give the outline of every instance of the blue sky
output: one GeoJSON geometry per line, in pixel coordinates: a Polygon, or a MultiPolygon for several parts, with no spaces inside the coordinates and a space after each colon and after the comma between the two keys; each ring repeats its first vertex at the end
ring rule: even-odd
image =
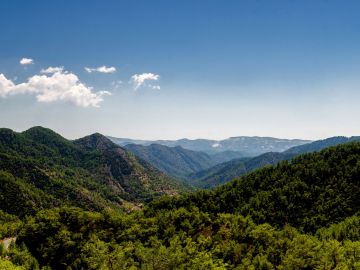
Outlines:
{"type": "Polygon", "coordinates": [[[358,103],[360,96],[360,31],[360,1],[254,1],[187,0],[69,1],[24,1],[13,0],[1,2],[0,17],[0,75],[0,126],[21,131],[35,125],[50,127],[68,138],[77,138],[96,131],[109,135],[144,139],[209,138],[221,139],[232,136],[249,135],[315,139],[338,135],[360,135],[360,107],[358,103]],[[47,70],[50,66],[58,70],[47,70]]]}

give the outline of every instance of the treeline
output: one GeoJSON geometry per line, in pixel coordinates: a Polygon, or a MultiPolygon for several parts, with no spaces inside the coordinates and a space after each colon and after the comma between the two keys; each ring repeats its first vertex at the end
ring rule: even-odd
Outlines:
{"type": "Polygon", "coordinates": [[[29,218],[22,227],[19,233],[16,246],[12,247],[6,255],[13,264],[22,266],[27,269],[76,269],[227,269],[360,269],[360,249],[359,232],[360,218],[355,216],[346,219],[342,222],[320,230],[315,235],[303,234],[291,226],[286,225],[280,230],[268,224],[256,225],[251,218],[233,214],[219,214],[214,217],[195,208],[189,209],[181,208],[171,211],[158,211],[155,216],[148,217],[141,211],[126,215],[120,215],[113,212],[98,213],[85,211],[75,208],[58,208],[39,212],[36,216],[29,218]]]}
{"type": "Polygon", "coordinates": [[[40,210],[58,206],[71,206],[80,207],[87,210],[100,211],[107,208],[117,209],[117,211],[129,210],[164,194],[177,194],[189,188],[174,181],[144,161],[139,159],[124,149],[116,145],[104,136],[100,134],[94,134],[75,141],[69,141],[49,129],[35,127],[24,132],[18,133],[8,129],[0,129],[0,209],[22,217],[34,214],[40,210]]]}
{"type": "MultiPolygon", "coordinates": [[[[7,203],[7,195],[20,193],[16,213],[22,220],[0,211],[0,234],[3,238],[17,236],[16,245],[11,245],[9,249],[0,248],[0,269],[150,269],[281,269],[286,270],[309,269],[360,269],[360,142],[328,148],[318,153],[303,155],[291,161],[282,162],[276,166],[262,169],[213,190],[196,192],[180,196],[165,197],[148,205],[144,209],[126,214],[120,213],[110,206],[100,211],[87,211],[82,208],[43,206],[46,210],[34,209],[35,215],[20,214],[22,205],[31,204],[42,194],[25,193],[31,188],[30,181],[24,187],[18,178],[7,173],[0,174],[0,183],[9,191],[1,193],[0,202],[7,203]]],[[[31,179],[32,172],[26,169],[27,176],[31,179]]],[[[49,177],[46,170],[43,175],[49,177]]]]}
{"type": "Polygon", "coordinates": [[[285,223],[291,225],[303,232],[314,232],[320,228],[340,221],[345,218],[359,213],[360,207],[360,143],[351,143],[326,149],[318,153],[306,154],[289,161],[284,161],[275,166],[261,169],[213,190],[201,191],[179,197],[165,197],[153,203],[151,207],[147,209],[149,215],[159,210],[173,210],[181,207],[190,208],[195,206],[203,211],[213,215],[220,213],[238,213],[245,216],[250,216],[257,224],[268,223],[280,229],[285,223]]]}

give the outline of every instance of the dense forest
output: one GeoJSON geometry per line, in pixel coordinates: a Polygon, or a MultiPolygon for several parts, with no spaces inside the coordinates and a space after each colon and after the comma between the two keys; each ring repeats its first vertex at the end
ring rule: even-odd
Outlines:
{"type": "Polygon", "coordinates": [[[241,158],[233,159],[229,161],[221,163],[207,169],[198,171],[190,174],[185,178],[188,182],[197,187],[204,188],[212,188],[228,182],[235,178],[237,178],[260,168],[271,165],[275,165],[281,161],[289,160],[302,154],[315,152],[329,147],[352,142],[359,141],[360,137],[348,137],[338,136],[312,142],[292,147],[282,152],[268,152],[255,157],[241,158]]]}
{"type": "MultiPolygon", "coordinates": [[[[60,148],[46,146],[57,144],[57,140],[36,145],[40,138],[25,144],[19,140],[29,140],[26,134],[15,134],[16,142],[1,141],[1,184],[0,239],[17,239],[9,247],[0,246],[0,269],[247,269],[360,269],[360,143],[351,143],[328,148],[316,153],[301,155],[294,159],[280,162],[275,166],[260,169],[214,189],[182,194],[175,192],[147,202],[142,195],[137,198],[144,205],[138,210],[124,212],[99,190],[93,189],[92,193],[107,202],[107,206],[96,208],[84,200],[79,203],[64,203],[61,198],[68,193],[62,189],[70,178],[69,184],[81,182],[83,187],[99,181],[90,169],[102,159],[107,160],[114,150],[109,152],[109,141],[99,139],[99,135],[68,143],[69,147],[60,154],[54,150],[60,148]],[[65,170],[81,175],[92,172],[88,178],[69,177],[65,170]],[[58,173],[54,178],[39,166],[45,166],[58,173]],[[97,157],[84,159],[82,155],[94,155],[97,157]],[[53,179],[57,179],[61,185],[57,185],[53,179]],[[8,187],[7,192],[3,192],[3,187],[8,187]]],[[[166,186],[173,182],[166,180],[166,186]]],[[[119,148],[114,153],[125,150],[119,148]]]]}
{"type": "Polygon", "coordinates": [[[158,144],[152,144],[148,146],[139,145],[134,144],[130,144],[123,147],[137,156],[147,161],[155,167],[169,175],[180,178],[184,178],[188,174],[201,170],[206,169],[216,164],[216,161],[212,159],[212,156],[202,152],[198,152],[190,150],[185,149],[179,146],[175,147],[170,147],[158,144]]]}
{"type": "Polygon", "coordinates": [[[70,141],[65,139],[51,130],[39,127],[34,127],[20,134],[8,129],[0,129],[0,209],[16,215],[22,216],[33,214],[39,210],[59,206],[77,206],[89,210],[95,210],[99,211],[108,208],[116,209],[120,211],[135,208],[145,202],[164,194],[176,194],[189,189],[156,169],[146,162],[136,157],[131,153],[113,143],[105,137],[99,134],[94,134],[75,141],[70,141]]]}

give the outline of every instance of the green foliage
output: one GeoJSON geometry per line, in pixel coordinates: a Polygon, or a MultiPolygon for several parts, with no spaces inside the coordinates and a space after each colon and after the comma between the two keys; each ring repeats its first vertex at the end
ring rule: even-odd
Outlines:
{"type": "Polygon", "coordinates": [[[360,219],[359,215],[360,144],[356,143],[330,148],[319,153],[303,155],[291,161],[282,162],[275,167],[264,168],[216,189],[197,192],[180,196],[165,197],[149,205],[144,209],[126,214],[115,210],[127,200],[131,202],[144,202],[162,194],[176,194],[173,184],[148,164],[96,134],[74,142],[68,141],[48,130],[36,128],[21,134],[14,133],[7,130],[0,131],[0,208],[9,213],[0,212],[0,232],[3,237],[16,237],[16,243],[0,252],[0,269],[155,269],[339,269],[360,269],[360,219]],[[22,221],[8,213],[19,215],[22,221]]]}
{"type": "Polygon", "coordinates": [[[10,260],[0,257],[0,269],[5,270],[25,270],[25,268],[21,266],[17,266],[13,264],[10,260]]]}
{"type": "Polygon", "coordinates": [[[10,237],[16,235],[20,228],[22,224],[22,223],[18,218],[18,217],[8,214],[0,210],[0,239],[7,238],[5,237],[10,237]]]}
{"type": "Polygon", "coordinates": [[[137,156],[147,161],[155,167],[164,172],[175,177],[184,178],[188,174],[201,170],[209,168],[215,164],[211,156],[205,153],[188,150],[181,147],[170,147],[158,144],[152,144],[148,146],[138,145],[134,144],[130,144],[125,146],[125,148],[133,153],[137,156]]]}
{"type": "Polygon", "coordinates": [[[51,130],[39,127],[34,127],[20,134],[7,129],[0,129],[0,209],[9,213],[21,216],[31,215],[40,210],[57,206],[76,206],[91,210],[99,210],[110,208],[117,210],[134,207],[139,204],[164,194],[178,194],[178,191],[185,190],[184,186],[178,184],[142,160],[137,159],[134,155],[117,146],[105,137],[99,134],[95,134],[73,142],[65,139],[51,130]]]}
{"type": "Polygon", "coordinates": [[[352,143],[327,149],[320,152],[300,156],[291,161],[284,161],[274,167],[265,168],[252,173],[230,183],[210,191],[201,191],[177,198],[164,198],[156,202],[147,210],[150,215],[159,210],[170,210],[182,207],[190,208],[195,206],[203,211],[215,215],[219,213],[239,213],[243,215],[250,215],[255,222],[260,224],[266,222],[280,228],[285,224],[290,224],[302,231],[313,232],[322,227],[342,220],[359,212],[360,208],[360,188],[359,184],[360,172],[360,143],[352,143]]]}
{"type": "Polygon", "coordinates": [[[12,261],[13,264],[20,266],[24,269],[27,270],[37,270],[39,269],[39,265],[37,261],[28,250],[26,246],[22,244],[18,246],[12,244],[6,254],[8,258],[12,261]]]}
{"type": "MultiPolygon", "coordinates": [[[[111,212],[100,213],[88,212],[75,208],[60,208],[38,212],[36,216],[29,218],[20,233],[17,241],[17,245],[25,245],[41,266],[47,266],[53,269],[357,269],[360,262],[360,239],[339,241],[335,239],[300,233],[294,228],[287,226],[280,230],[268,224],[256,225],[250,218],[232,214],[219,214],[212,218],[196,208],[189,209],[181,208],[170,211],[160,211],[154,216],[147,216],[141,211],[126,215],[122,215],[111,212]]],[[[335,229],[331,227],[321,230],[322,234],[326,234],[335,229]]],[[[358,217],[353,217],[343,222],[351,223],[358,217]]]]}
{"type": "Polygon", "coordinates": [[[255,171],[255,170],[266,166],[278,164],[280,161],[289,160],[299,155],[312,152],[319,151],[328,147],[334,146],[351,142],[359,141],[360,137],[334,137],[323,140],[316,141],[298,146],[293,147],[283,152],[270,152],[251,158],[234,159],[230,161],[216,165],[216,166],[203,170],[199,171],[188,176],[189,182],[196,187],[206,188],[206,189],[221,185],[246,174],[255,171]]]}

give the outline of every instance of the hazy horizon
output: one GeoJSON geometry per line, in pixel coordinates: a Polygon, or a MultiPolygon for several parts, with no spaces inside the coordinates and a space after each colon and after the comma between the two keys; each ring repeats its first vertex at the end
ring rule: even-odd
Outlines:
{"type": "MultiPolygon", "coordinates": [[[[78,139],[95,133],[99,133],[107,137],[111,137],[121,139],[127,139],[143,141],[172,141],[184,139],[192,140],[196,140],[201,139],[219,141],[239,137],[250,137],[269,138],[289,140],[304,140],[313,141],[325,139],[332,137],[344,136],[345,137],[360,136],[356,134],[350,135],[337,134],[330,136],[326,137],[312,138],[290,137],[283,137],[255,135],[237,135],[225,137],[220,137],[216,138],[212,137],[189,137],[157,138],[150,138],[144,137],[146,138],[129,137],[118,135],[120,136],[109,134],[103,133],[99,131],[95,130],[88,133],[85,133],[79,136],[75,137],[69,137],[64,134],[59,130],[55,129],[45,126],[41,126],[41,127],[50,129],[67,139],[72,140],[78,139]]],[[[0,128],[9,128],[15,131],[20,133],[34,127],[38,127],[40,125],[34,125],[36,126],[31,126],[27,128],[21,129],[13,128],[5,126],[1,127],[0,128]]]]}

